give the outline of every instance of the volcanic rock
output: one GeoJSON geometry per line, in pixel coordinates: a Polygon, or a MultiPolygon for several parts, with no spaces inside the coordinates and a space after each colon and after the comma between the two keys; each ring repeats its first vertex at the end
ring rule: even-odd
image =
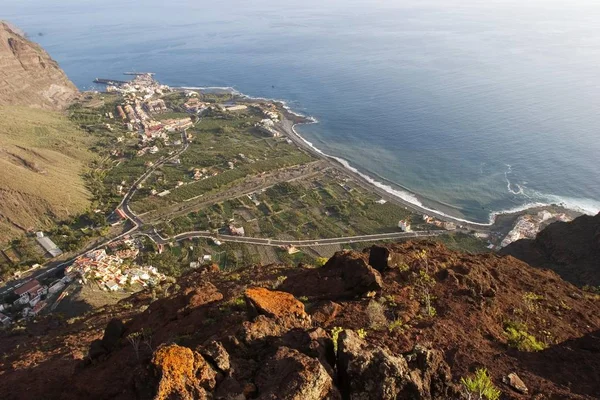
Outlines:
{"type": "Polygon", "coordinates": [[[507,384],[512,388],[518,392],[525,394],[529,393],[528,392],[528,388],[527,387],[521,379],[516,373],[509,373],[506,379],[507,384]]]}
{"type": "Polygon", "coordinates": [[[332,300],[339,300],[360,297],[370,292],[380,291],[383,285],[381,274],[369,265],[366,254],[348,251],[342,251],[335,254],[323,267],[316,269],[305,269],[292,278],[287,278],[280,288],[297,296],[306,296],[313,299],[332,300]]]}
{"type": "Polygon", "coordinates": [[[189,309],[195,308],[215,301],[222,300],[223,296],[213,284],[209,282],[203,282],[200,286],[186,290],[184,293],[187,295],[188,303],[186,308],[189,309]]]}
{"type": "Polygon", "coordinates": [[[500,254],[511,255],[535,267],[552,269],[564,279],[578,285],[600,286],[600,213],[595,216],[583,215],[570,222],[554,222],[538,233],[535,239],[522,239],[512,243],[500,250],[500,254]]]}
{"type": "Polygon", "coordinates": [[[268,359],[259,372],[255,380],[259,394],[259,399],[268,400],[282,399],[291,400],[319,400],[327,398],[333,389],[333,380],[318,360],[307,356],[298,351],[285,347],[280,347],[272,357],[268,359]]]}
{"type": "Polygon", "coordinates": [[[354,332],[350,330],[344,330],[338,336],[338,383],[344,399],[368,399],[373,398],[394,400],[400,398],[423,399],[444,399],[451,398],[450,394],[455,392],[451,379],[450,369],[439,352],[418,348],[410,356],[412,361],[410,367],[403,355],[395,356],[386,349],[381,347],[369,345],[354,332]]]}
{"type": "Polygon", "coordinates": [[[216,374],[200,354],[188,348],[176,345],[166,345],[158,348],[154,354],[151,363],[155,371],[155,376],[158,382],[156,388],[155,400],[178,399],[204,399],[208,398],[206,390],[213,390],[216,384],[215,380],[216,374]]]}
{"type": "Polygon", "coordinates": [[[113,350],[117,345],[125,330],[125,327],[122,321],[118,319],[111,319],[105,329],[104,335],[102,339],[102,344],[105,349],[109,352],[113,350]]]}
{"type": "Polygon", "coordinates": [[[341,305],[337,303],[330,301],[326,301],[317,305],[312,311],[311,316],[313,321],[322,325],[328,325],[332,321],[333,321],[338,314],[342,309],[341,305]]]}
{"type": "Polygon", "coordinates": [[[370,249],[369,255],[369,259],[368,264],[379,272],[383,272],[385,269],[389,268],[389,264],[391,260],[390,251],[386,247],[374,245],[370,249]]]}
{"type": "Polygon", "coordinates": [[[221,343],[216,341],[211,341],[200,349],[200,353],[206,358],[214,364],[217,368],[223,372],[229,371],[230,367],[230,360],[229,355],[221,343]]]}
{"type": "Polygon", "coordinates": [[[0,21],[0,105],[18,105],[50,109],[63,109],[77,96],[78,91],[74,84],[69,80],[54,60],[38,45],[28,40],[14,28],[4,22],[0,21]]]}
{"type": "Polygon", "coordinates": [[[304,309],[304,304],[296,299],[293,295],[285,292],[268,290],[264,288],[250,288],[245,291],[245,296],[250,314],[261,314],[272,318],[285,319],[290,318],[305,319],[309,318],[304,309]]]}

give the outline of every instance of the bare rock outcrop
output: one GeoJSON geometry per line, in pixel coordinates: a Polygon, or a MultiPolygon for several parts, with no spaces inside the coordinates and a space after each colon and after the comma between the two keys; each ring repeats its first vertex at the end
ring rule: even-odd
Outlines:
{"type": "Polygon", "coordinates": [[[384,246],[373,245],[370,249],[369,254],[369,264],[378,271],[381,272],[390,267],[391,258],[391,254],[388,248],[384,246]]]}
{"type": "Polygon", "coordinates": [[[110,320],[105,329],[102,339],[98,339],[91,342],[89,350],[89,357],[93,360],[97,359],[104,355],[109,353],[115,349],[118,345],[120,340],[124,333],[125,329],[123,322],[119,319],[114,318],[110,320]]]}
{"type": "Polygon", "coordinates": [[[381,274],[368,263],[368,256],[364,254],[350,251],[342,251],[336,253],[323,267],[316,269],[307,269],[296,275],[291,279],[287,279],[280,288],[297,296],[306,296],[315,300],[337,300],[361,297],[370,292],[382,290],[383,282],[381,274]]]}
{"type": "Polygon", "coordinates": [[[231,368],[229,355],[221,343],[216,341],[212,341],[200,348],[200,353],[207,359],[213,363],[221,372],[228,372],[231,368]]]}
{"type": "Polygon", "coordinates": [[[28,40],[7,24],[0,21],[0,105],[19,105],[49,109],[63,109],[77,96],[78,90],[68,78],[53,59],[38,45],[28,40]]]}
{"type": "Polygon", "coordinates": [[[195,352],[188,348],[176,345],[166,345],[157,349],[153,356],[151,363],[154,369],[157,382],[155,400],[178,399],[207,399],[208,395],[207,390],[210,391],[214,389],[216,385],[216,373],[199,353],[195,352]]]}
{"type": "Polygon", "coordinates": [[[513,256],[535,267],[551,269],[557,273],[565,280],[577,285],[583,285],[600,286],[600,213],[595,216],[583,215],[570,222],[554,222],[538,233],[535,239],[522,239],[512,243],[500,250],[500,254],[513,256]]]}
{"type": "Polygon", "coordinates": [[[454,391],[451,379],[450,369],[439,352],[422,348],[416,348],[414,353],[406,358],[402,355],[396,356],[384,348],[368,344],[354,332],[350,330],[344,330],[339,334],[338,341],[337,367],[338,371],[338,383],[344,399],[359,400],[375,398],[385,400],[391,400],[400,398],[423,399],[444,399],[451,398],[454,391]]]}
{"type": "Polygon", "coordinates": [[[320,362],[296,350],[281,346],[272,357],[268,359],[260,371],[255,381],[259,392],[259,399],[268,400],[282,399],[291,400],[319,400],[339,397],[334,394],[338,391],[334,389],[332,379],[320,362]]]}
{"type": "Polygon", "coordinates": [[[311,323],[310,316],[304,311],[304,305],[289,293],[278,291],[274,291],[263,288],[250,288],[245,291],[245,297],[249,315],[256,317],[251,321],[244,322],[244,331],[245,341],[249,342],[269,336],[280,336],[294,328],[308,328],[311,323]]]}
{"type": "Polygon", "coordinates": [[[329,301],[324,301],[316,306],[313,310],[311,314],[312,320],[322,325],[326,325],[333,321],[338,314],[342,309],[341,305],[335,302],[329,301]]]}

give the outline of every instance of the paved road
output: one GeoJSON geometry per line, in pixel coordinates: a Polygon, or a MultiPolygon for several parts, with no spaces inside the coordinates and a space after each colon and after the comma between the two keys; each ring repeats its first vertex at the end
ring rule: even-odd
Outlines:
{"type": "MultiPolygon", "coordinates": [[[[216,239],[223,241],[270,246],[283,246],[292,245],[296,247],[303,247],[352,243],[407,238],[428,237],[437,236],[448,232],[443,230],[429,231],[383,233],[384,234],[366,235],[310,240],[283,240],[264,238],[245,237],[226,235],[217,235],[207,231],[201,231],[185,232],[169,238],[162,237],[155,231],[145,233],[142,229],[144,225],[143,221],[130,209],[129,204],[136,192],[139,184],[143,183],[157,168],[169,161],[178,157],[188,149],[189,145],[187,138],[187,132],[183,131],[182,136],[183,147],[173,154],[158,161],[134,182],[121,201],[117,208],[122,210],[126,216],[134,225],[130,230],[115,237],[109,238],[91,249],[88,249],[69,260],[56,266],[40,270],[27,279],[15,282],[0,289],[1,296],[19,287],[30,280],[42,278],[47,275],[64,268],[72,263],[74,259],[85,253],[105,246],[111,242],[117,240],[127,235],[145,235],[158,244],[166,244],[173,241],[195,238],[203,238],[216,239]]],[[[306,147],[301,143],[297,143],[301,140],[293,135],[288,135],[299,145],[306,147]]]]}
{"type": "Polygon", "coordinates": [[[183,147],[172,155],[161,160],[156,163],[150,168],[139,178],[135,181],[121,201],[117,209],[121,209],[132,223],[138,228],[143,225],[143,221],[130,209],[129,204],[130,201],[134,196],[139,184],[143,183],[156,169],[165,163],[178,157],[187,150],[189,146],[186,131],[182,131],[182,138],[184,145],[183,147]]]}
{"type": "Polygon", "coordinates": [[[131,235],[138,231],[143,224],[141,220],[129,207],[129,202],[134,195],[139,184],[143,182],[160,166],[166,162],[179,156],[189,147],[185,130],[182,135],[184,147],[172,155],[161,160],[148,169],[142,176],[135,181],[117,207],[117,209],[122,209],[129,220],[134,224],[133,228],[115,237],[108,238],[104,241],[92,248],[84,251],[78,254],[74,257],[64,262],[53,267],[49,267],[43,268],[34,273],[30,276],[21,280],[14,281],[0,289],[0,296],[7,294],[26,283],[34,279],[40,279],[50,274],[65,268],[73,262],[78,257],[88,252],[104,247],[111,242],[118,240],[127,235],[131,235]]]}
{"type": "Polygon", "coordinates": [[[322,239],[302,240],[284,240],[265,238],[246,237],[229,235],[217,235],[208,231],[195,231],[182,233],[174,236],[166,238],[159,235],[156,231],[142,234],[149,237],[158,244],[165,244],[176,241],[195,238],[202,238],[215,239],[225,242],[232,242],[270,246],[283,246],[292,245],[296,247],[309,247],[322,245],[343,244],[374,241],[438,236],[449,232],[444,230],[431,231],[397,232],[367,235],[362,235],[322,239]]]}

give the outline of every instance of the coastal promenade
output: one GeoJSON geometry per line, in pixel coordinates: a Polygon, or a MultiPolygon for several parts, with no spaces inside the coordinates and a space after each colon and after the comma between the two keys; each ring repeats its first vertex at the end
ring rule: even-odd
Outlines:
{"type": "Polygon", "coordinates": [[[283,134],[291,140],[298,146],[309,152],[314,156],[328,161],[333,168],[350,177],[361,187],[378,195],[383,199],[403,206],[418,213],[430,215],[438,219],[443,221],[456,223],[462,229],[475,231],[485,233],[489,232],[493,224],[484,224],[469,222],[440,213],[433,210],[427,209],[407,201],[384,190],[370,182],[361,175],[349,169],[334,158],[323,153],[306,143],[304,139],[298,135],[294,128],[298,124],[288,118],[284,118],[279,126],[283,134]]]}

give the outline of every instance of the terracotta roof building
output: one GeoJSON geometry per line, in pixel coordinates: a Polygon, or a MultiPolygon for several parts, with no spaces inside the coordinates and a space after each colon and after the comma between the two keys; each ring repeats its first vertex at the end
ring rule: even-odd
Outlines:
{"type": "Polygon", "coordinates": [[[15,294],[20,297],[26,295],[26,294],[33,295],[37,295],[38,293],[42,288],[41,284],[36,280],[35,279],[28,282],[16,289],[14,291],[15,294]]]}

